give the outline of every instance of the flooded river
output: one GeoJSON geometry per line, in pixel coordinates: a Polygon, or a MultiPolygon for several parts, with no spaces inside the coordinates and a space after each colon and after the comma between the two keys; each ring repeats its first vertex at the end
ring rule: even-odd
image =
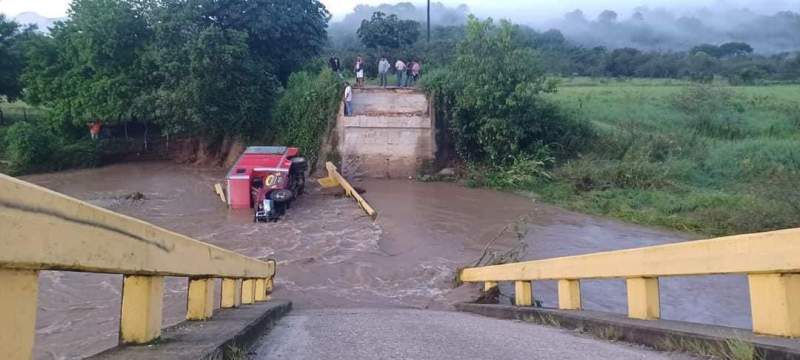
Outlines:
{"type": "MultiPolygon", "coordinates": [[[[374,223],[350,200],[314,189],[297,201],[279,223],[253,224],[250,211],[229,211],[212,192],[212,185],[222,180],[225,170],[188,167],[166,162],[122,164],[95,169],[31,176],[24,179],[64,193],[252,257],[277,259],[279,264],[274,297],[291,299],[297,308],[349,308],[400,307],[445,309],[475,293],[474,287],[451,290],[455,269],[476,261],[489,241],[498,249],[514,247],[516,241],[511,233],[496,239],[503,228],[523,216],[527,217],[524,259],[535,259],[688,240],[690,235],[653,230],[570,212],[534,202],[530,198],[487,190],[464,188],[454,184],[372,180],[356,184],[381,215],[374,223]],[[124,197],[136,191],[145,195],[144,201],[129,200],[124,197]]],[[[41,276],[35,357],[39,359],[72,359],[92,354],[116,344],[120,302],[121,276],[44,271],[41,276]]],[[[665,318],[743,327],[750,327],[746,281],[739,277],[662,280],[662,313],[665,318]]],[[[583,283],[584,304],[587,308],[625,313],[624,281],[588,281],[583,283]]],[[[168,278],[165,293],[164,326],[182,321],[185,311],[186,278],[168,278]]],[[[555,304],[555,286],[549,281],[534,284],[534,296],[548,307],[555,304]]],[[[504,293],[511,295],[511,288],[502,287],[504,293]]]]}

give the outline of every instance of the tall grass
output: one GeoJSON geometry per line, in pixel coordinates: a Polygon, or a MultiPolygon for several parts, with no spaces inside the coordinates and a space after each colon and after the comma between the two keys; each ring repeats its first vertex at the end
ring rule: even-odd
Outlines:
{"type": "Polygon", "coordinates": [[[644,224],[657,225],[712,235],[752,232],[800,226],[800,192],[795,188],[800,182],[800,95],[800,86],[725,87],[633,81],[588,84],[585,79],[578,85],[563,86],[551,98],[581,120],[592,123],[599,135],[578,158],[559,164],[552,171],[552,180],[536,182],[531,188],[545,199],[582,211],[617,217],[644,224]]]}

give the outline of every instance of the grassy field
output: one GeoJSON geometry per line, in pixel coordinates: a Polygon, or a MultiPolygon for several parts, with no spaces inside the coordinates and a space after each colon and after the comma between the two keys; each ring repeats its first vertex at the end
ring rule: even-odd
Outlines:
{"type": "Polygon", "coordinates": [[[584,212],[616,217],[643,224],[661,226],[712,235],[752,232],[800,226],[800,85],[783,85],[752,87],[698,86],[675,80],[637,80],[629,81],[573,79],[562,82],[559,92],[550,96],[575,116],[593,123],[598,135],[580,156],[552,169],[553,181],[536,183],[527,186],[544,200],[584,212]]]}
{"type": "Polygon", "coordinates": [[[2,119],[0,119],[0,126],[7,126],[7,125],[17,121],[29,120],[34,121],[44,118],[47,114],[43,109],[31,106],[20,101],[8,103],[0,100],[0,112],[2,112],[2,119]]]}

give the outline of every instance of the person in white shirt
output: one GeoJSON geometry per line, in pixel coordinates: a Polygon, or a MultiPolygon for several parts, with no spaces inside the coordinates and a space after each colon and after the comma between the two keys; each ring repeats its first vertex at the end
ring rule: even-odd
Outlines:
{"type": "Polygon", "coordinates": [[[364,88],[364,77],[365,76],[364,65],[363,59],[359,56],[357,58],[354,70],[356,74],[356,87],[364,88]]]}
{"type": "Polygon", "coordinates": [[[399,58],[395,64],[395,68],[397,77],[397,87],[399,87],[403,86],[404,82],[403,78],[405,74],[406,70],[406,64],[401,60],[399,58]]]}
{"type": "Polygon", "coordinates": [[[353,95],[352,92],[352,88],[350,84],[346,82],[345,84],[346,86],[344,94],[344,100],[345,104],[344,115],[350,117],[348,116],[352,116],[352,99],[353,95]]]}
{"type": "Polygon", "coordinates": [[[380,86],[386,88],[388,84],[388,73],[391,66],[386,57],[382,57],[380,61],[379,60],[378,68],[380,80],[380,86]]]}

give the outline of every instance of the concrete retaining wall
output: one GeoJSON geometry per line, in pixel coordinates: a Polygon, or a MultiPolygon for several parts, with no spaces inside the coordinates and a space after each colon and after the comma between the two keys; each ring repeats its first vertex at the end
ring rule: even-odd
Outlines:
{"type": "Polygon", "coordinates": [[[397,178],[415,176],[421,168],[434,159],[436,150],[434,128],[430,114],[428,101],[423,93],[407,89],[361,89],[355,91],[353,100],[354,116],[346,117],[341,113],[337,120],[338,149],[342,157],[341,169],[346,176],[381,178],[397,178]]]}

